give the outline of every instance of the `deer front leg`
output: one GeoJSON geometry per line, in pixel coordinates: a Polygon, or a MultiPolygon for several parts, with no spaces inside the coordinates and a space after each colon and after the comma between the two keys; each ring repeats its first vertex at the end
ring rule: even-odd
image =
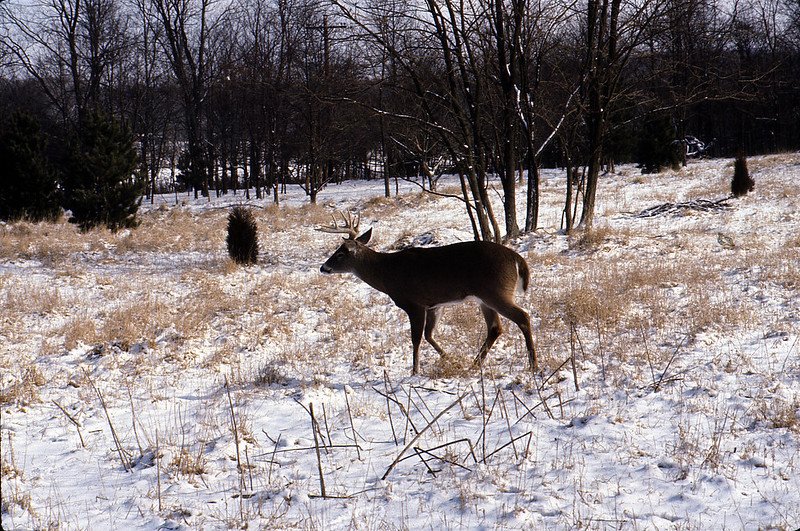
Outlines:
{"type": "Polygon", "coordinates": [[[417,306],[410,306],[402,309],[408,314],[410,322],[413,353],[412,375],[418,374],[420,365],[419,354],[419,349],[425,327],[426,313],[424,308],[417,306]]]}

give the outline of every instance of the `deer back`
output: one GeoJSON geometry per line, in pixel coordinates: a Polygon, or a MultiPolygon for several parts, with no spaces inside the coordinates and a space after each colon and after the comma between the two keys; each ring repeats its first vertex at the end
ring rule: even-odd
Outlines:
{"type": "Polygon", "coordinates": [[[391,253],[379,253],[364,247],[357,252],[362,255],[353,271],[357,276],[377,289],[386,293],[399,304],[407,302],[427,307],[432,307],[473,297],[489,302],[499,297],[504,298],[513,297],[519,280],[524,290],[528,282],[528,269],[524,260],[515,252],[499,244],[482,242],[465,242],[434,248],[413,248],[391,253]]]}

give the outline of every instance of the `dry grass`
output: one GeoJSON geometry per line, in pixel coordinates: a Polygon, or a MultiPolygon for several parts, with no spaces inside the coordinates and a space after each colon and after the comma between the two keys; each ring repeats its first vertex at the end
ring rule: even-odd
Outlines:
{"type": "Polygon", "coordinates": [[[7,377],[3,378],[0,390],[0,404],[15,404],[19,406],[27,406],[40,401],[40,389],[49,382],[42,373],[40,368],[35,363],[24,363],[15,367],[14,372],[17,374],[12,374],[9,382],[7,377]]]}
{"type": "Polygon", "coordinates": [[[168,465],[168,472],[180,477],[185,477],[192,478],[196,476],[200,476],[206,472],[207,465],[204,453],[204,445],[200,444],[195,453],[192,453],[188,447],[181,447],[173,456],[168,465]]]}
{"type": "Polygon", "coordinates": [[[58,288],[50,286],[36,286],[16,279],[0,285],[0,293],[4,293],[4,299],[0,305],[8,312],[21,315],[30,314],[46,315],[61,311],[71,306],[71,301],[65,300],[58,288]]]}
{"type": "Polygon", "coordinates": [[[64,337],[64,350],[71,351],[81,344],[91,345],[99,342],[100,338],[95,321],[86,314],[79,314],[67,320],[60,329],[55,330],[57,334],[64,337]]]}
{"type": "Polygon", "coordinates": [[[585,356],[594,361],[606,357],[615,361],[662,361],[669,356],[682,337],[694,338],[700,331],[755,330],[765,315],[762,302],[742,293],[740,281],[776,282],[786,289],[792,289],[797,280],[796,251],[791,249],[775,253],[763,252],[770,245],[754,235],[738,237],[741,244],[732,251],[720,252],[715,233],[706,228],[702,219],[698,219],[697,229],[682,232],[679,238],[662,239],[662,254],[642,253],[641,239],[649,236],[603,227],[576,234],[570,241],[569,251],[561,256],[529,258],[533,274],[532,289],[528,296],[534,322],[534,331],[545,366],[556,366],[569,354],[569,323],[575,325],[585,356]],[[649,345],[642,345],[643,334],[650,336],[649,345]]]}

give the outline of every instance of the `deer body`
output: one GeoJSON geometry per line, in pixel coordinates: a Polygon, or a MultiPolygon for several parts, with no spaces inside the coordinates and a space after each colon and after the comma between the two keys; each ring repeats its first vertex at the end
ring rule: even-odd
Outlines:
{"type": "MultiPolygon", "coordinates": [[[[524,259],[513,250],[492,242],[478,241],[463,242],[435,248],[413,248],[391,253],[376,252],[365,245],[371,237],[371,229],[357,238],[351,221],[350,236],[321,267],[321,273],[352,273],[372,287],[388,295],[397,306],[406,312],[410,320],[413,351],[413,375],[419,371],[419,348],[423,335],[440,355],[444,351],[432,337],[440,306],[472,299],[478,300],[487,326],[487,337],[474,360],[476,365],[482,364],[489,350],[502,331],[500,314],[516,323],[524,335],[531,369],[536,370],[537,363],[528,314],[514,302],[514,296],[519,286],[526,291],[529,281],[529,269],[524,259]]],[[[326,232],[344,232],[330,229],[326,232]]]]}

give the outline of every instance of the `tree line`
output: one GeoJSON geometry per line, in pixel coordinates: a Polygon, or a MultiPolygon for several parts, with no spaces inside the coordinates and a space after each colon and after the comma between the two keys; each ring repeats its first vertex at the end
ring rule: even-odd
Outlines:
{"type": "MultiPolygon", "coordinates": [[[[568,176],[564,193],[564,229],[592,225],[598,179],[617,162],[638,161],[645,172],[685,163],[687,134],[705,140],[714,155],[755,154],[800,147],[800,5],[790,0],[478,0],[325,0],[5,0],[0,6],[0,137],[30,139],[28,150],[44,152],[42,167],[54,166],[62,175],[50,191],[76,216],[76,198],[98,190],[97,177],[75,177],[103,144],[119,173],[106,179],[125,197],[189,190],[207,196],[238,192],[277,202],[286,184],[302,185],[312,203],[326,184],[349,178],[383,178],[388,197],[392,178],[412,177],[433,193],[442,173],[455,173],[476,239],[498,240],[537,229],[540,167],[563,167],[568,176]],[[501,185],[503,212],[493,212],[489,184],[494,179],[501,185]],[[525,213],[517,212],[517,193],[525,194],[525,213]],[[134,157],[113,142],[128,143],[134,157]]],[[[7,196],[27,173],[19,171],[0,191],[7,196]]],[[[123,227],[131,217],[130,209],[111,222],[123,227]]]]}

